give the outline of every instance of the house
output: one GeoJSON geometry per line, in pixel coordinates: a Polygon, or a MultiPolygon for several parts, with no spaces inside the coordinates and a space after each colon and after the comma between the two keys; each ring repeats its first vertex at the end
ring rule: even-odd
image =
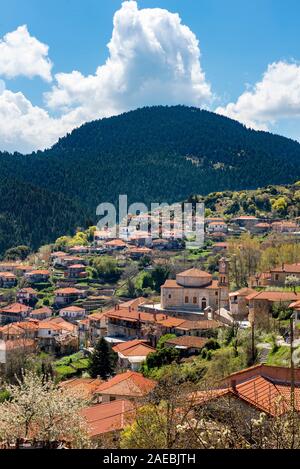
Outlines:
{"type": "Polygon", "coordinates": [[[0,339],[7,341],[8,340],[13,340],[24,337],[25,334],[24,329],[18,326],[19,323],[10,323],[8,324],[0,327],[0,339]]]}
{"type": "Polygon", "coordinates": [[[51,317],[53,313],[52,309],[48,307],[44,306],[43,307],[36,309],[32,310],[29,315],[30,318],[37,320],[43,320],[51,317]]]}
{"type": "Polygon", "coordinates": [[[88,323],[84,328],[83,324],[79,326],[80,331],[84,331],[83,332],[82,336],[89,340],[92,345],[95,345],[98,340],[106,335],[107,335],[107,321],[106,314],[102,312],[96,312],[89,315],[87,319],[88,323]]]}
{"type": "Polygon", "coordinates": [[[246,300],[247,296],[257,293],[254,289],[250,288],[242,288],[242,289],[229,293],[230,312],[235,320],[242,320],[247,319],[249,311],[248,310],[248,301],[246,300]]]}
{"type": "Polygon", "coordinates": [[[83,245],[79,246],[75,246],[70,248],[69,251],[72,254],[85,254],[89,252],[89,248],[86,246],[82,246],[83,245]]]}
{"type": "Polygon", "coordinates": [[[133,422],[136,414],[136,410],[134,404],[128,400],[123,399],[121,400],[116,400],[113,402],[108,402],[104,404],[98,404],[83,408],[80,413],[87,423],[89,436],[93,439],[96,439],[105,434],[115,434],[117,439],[119,433],[129,424],[133,422]]]}
{"type": "Polygon", "coordinates": [[[71,256],[65,255],[65,256],[60,258],[59,263],[61,267],[67,268],[72,265],[77,264],[82,264],[85,262],[80,257],[76,256],[71,256]]]}
{"type": "Polygon", "coordinates": [[[137,260],[144,256],[148,256],[151,255],[151,249],[146,247],[130,247],[126,252],[126,253],[131,259],[136,260],[137,260]]]}
{"type": "Polygon", "coordinates": [[[268,286],[270,285],[271,277],[271,273],[269,272],[261,272],[263,273],[258,273],[254,275],[250,276],[248,282],[249,288],[261,287],[268,286]]]}
{"type": "Polygon", "coordinates": [[[30,287],[26,288],[24,288],[20,289],[17,293],[17,300],[18,302],[26,305],[33,306],[36,304],[37,300],[37,291],[30,287]]]}
{"type": "Polygon", "coordinates": [[[300,280],[300,263],[288,264],[284,264],[284,262],[281,266],[271,269],[270,270],[271,277],[270,282],[271,285],[278,286],[284,286],[285,284],[286,279],[288,276],[292,276],[296,277],[300,280]]]}
{"type": "Polygon", "coordinates": [[[227,233],[228,229],[227,224],[223,221],[214,221],[207,224],[207,229],[208,233],[214,233],[218,232],[227,233]]]}
{"type": "Polygon", "coordinates": [[[13,273],[9,272],[0,272],[0,288],[11,288],[17,285],[17,278],[13,273]]]}
{"type": "Polygon", "coordinates": [[[295,293],[292,291],[262,291],[253,293],[246,297],[246,299],[249,305],[249,315],[248,317],[250,322],[253,322],[257,325],[268,325],[271,317],[272,310],[273,304],[280,304],[287,307],[293,302],[300,301],[300,293],[295,293]]]}
{"type": "Polygon", "coordinates": [[[134,371],[127,371],[117,375],[100,385],[95,392],[97,395],[100,402],[104,403],[119,400],[135,400],[144,397],[152,391],[156,385],[155,381],[144,377],[143,375],[134,371]]]}
{"type": "Polygon", "coordinates": [[[75,301],[84,296],[84,295],[83,291],[70,287],[66,287],[68,288],[62,288],[55,290],[55,296],[54,300],[55,304],[60,305],[66,305],[71,303],[75,301]]]}
{"type": "Polygon", "coordinates": [[[76,326],[70,323],[59,317],[55,318],[52,318],[41,321],[38,324],[39,328],[38,333],[39,345],[40,349],[50,353],[71,353],[78,350],[78,343],[77,330],[76,326]]]}
{"type": "MultiPolygon", "coordinates": [[[[291,369],[286,367],[270,366],[263,364],[259,364],[232,374],[225,378],[218,389],[214,389],[206,391],[200,391],[193,394],[194,404],[203,405],[207,405],[211,402],[230,399],[230,406],[242,405],[244,409],[252,410],[258,417],[262,412],[271,417],[279,416],[284,414],[290,410],[291,406],[291,369]]],[[[296,368],[294,371],[294,403],[296,411],[300,412],[300,370],[296,368]]]]}
{"type": "Polygon", "coordinates": [[[138,371],[141,365],[146,359],[149,354],[155,352],[156,350],[148,344],[145,340],[140,340],[137,339],[117,344],[113,347],[113,351],[118,354],[118,363],[121,368],[129,368],[134,371],[138,371]]]}
{"type": "Polygon", "coordinates": [[[168,339],[165,343],[165,347],[174,347],[181,352],[182,356],[188,356],[198,354],[205,346],[209,339],[208,338],[193,336],[187,336],[186,335],[168,339]]]}
{"type": "Polygon", "coordinates": [[[243,216],[241,216],[233,218],[231,221],[239,226],[247,229],[250,230],[254,227],[253,226],[257,225],[260,221],[257,217],[253,216],[245,215],[243,216]]]}
{"type": "Polygon", "coordinates": [[[28,317],[32,309],[32,308],[26,305],[24,305],[20,303],[14,303],[4,307],[0,308],[0,318],[1,318],[0,322],[1,324],[5,324],[11,322],[23,321],[26,317],[28,317]]]}
{"type": "Polygon", "coordinates": [[[263,234],[268,233],[271,229],[271,224],[267,222],[261,222],[256,224],[251,228],[252,233],[257,234],[263,234]]]}
{"type": "Polygon", "coordinates": [[[81,278],[85,278],[87,275],[86,270],[85,272],[86,266],[82,264],[73,264],[68,267],[66,274],[67,277],[71,279],[75,278],[76,279],[81,278]]]}
{"type": "Polygon", "coordinates": [[[36,343],[34,340],[30,339],[3,340],[2,340],[1,338],[0,343],[0,368],[4,373],[9,365],[10,361],[14,359],[15,355],[18,354],[22,356],[29,354],[34,353],[36,349],[36,343]]]}
{"type": "Polygon", "coordinates": [[[60,310],[59,313],[60,317],[71,320],[80,320],[85,318],[86,314],[86,310],[83,308],[75,306],[70,306],[60,310]]]}
{"type": "Polygon", "coordinates": [[[90,401],[94,398],[96,390],[102,382],[100,379],[96,378],[97,379],[89,378],[73,378],[62,382],[58,384],[61,388],[70,390],[77,393],[82,397],[90,401]]]}
{"type": "Polygon", "coordinates": [[[221,253],[227,251],[229,244],[225,242],[217,242],[213,244],[212,249],[214,254],[221,253]]]}
{"type": "Polygon", "coordinates": [[[24,275],[24,276],[28,282],[32,284],[37,283],[39,283],[48,282],[50,277],[50,272],[47,270],[43,270],[39,269],[41,270],[34,270],[30,272],[26,272],[24,275]]]}
{"type": "Polygon", "coordinates": [[[145,335],[143,328],[149,325],[155,325],[158,320],[167,317],[165,314],[147,313],[148,312],[139,311],[133,307],[121,307],[121,305],[116,305],[115,308],[105,312],[105,316],[107,321],[107,335],[111,337],[123,337],[129,339],[141,338],[145,335]]]}
{"type": "Polygon", "coordinates": [[[127,246],[127,244],[121,239],[113,239],[115,240],[111,240],[104,243],[104,246],[107,250],[112,251],[117,251],[124,250],[127,246]]]}
{"type": "Polygon", "coordinates": [[[53,265],[54,267],[58,266],[62,266],[62,259],[66,257],[66,252],[61,251],[57,251],[52,253],[51,253],[50,257],[53,265]]]}
{"type": "Polygon", "coordinates": [[[108,230],[96,230],[94,233],[94,242],[97,244],[101,243],[105,240],[112,238],[112,233],[108,230]]]}
{"type": "Polygon", "coordinates": [[[229,296],[228,261],[222,257],[219,263],[219,280],[213,280],[211,274],[196,268],[189,269],[176,275],[176,279],[167,279],[161,289],[161,306],[164,310],[175,311],[186,311],[203,312],[208,305],[215,309],[219,307],[227,307],[229,302],[229,296]]]}
{"type": "Polygon", "coordinates": [[[290,221],[280,221],[276,222],[273,222],[271,226],[273,231],[275,232],[282,233],[294,233],[299,231],[299,227],[297,224],[297,223],[290,221]]]}

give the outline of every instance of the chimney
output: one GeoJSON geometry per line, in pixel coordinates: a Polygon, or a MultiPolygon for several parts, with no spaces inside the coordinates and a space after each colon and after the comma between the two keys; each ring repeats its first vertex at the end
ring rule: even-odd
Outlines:
{"type": "Polygon", "coordinates": [[[282,263],[282,271],[284,271],[284,263],[282,263]]]}
{"type": "Polygon", "coordinates": [[[130,305],[128,309],[129,311],[130,313],[131,311],[131,307],[130,305]]]}
{"type": "Polygon", "coordinates": [[[237,392],[236,384],[236,380],[235,379],[231,379],[231,386],[233,391],[236,392],[237,392]]]}

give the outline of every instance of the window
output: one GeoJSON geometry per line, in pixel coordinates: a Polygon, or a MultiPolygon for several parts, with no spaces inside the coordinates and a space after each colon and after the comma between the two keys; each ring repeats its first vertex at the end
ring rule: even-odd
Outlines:
{"type": "Polygon", "coordinates": [[[116,397],[114,396],[110,396],[110,401],[115,401],[116,399],[116,397]]]}
{"type": "Polygon", "coordinates": [[[207,304],[206,298],[202,298],[201,305],[202,310],[204,310],[206,308],[207,304]]]}
{"type": "Polygon", "coordinates": [[[193,304],[197,304],[197,297],[193,297],[193,304]]]}
{"type": "Polygon", "coordinates": [[[277,274],[275,274],[275,280],[278,281],[279,279],[279,275],[277,274]]]}
{"type": "Polygon", "coordinates": [[[185,296],[185,303],[188,303],[189,301],[188,296],[185,296]]]}
{"type": "Polygon", "coordinates": [[[216,290],[215,295],[218,296],[218,291],[217,292],[216,290]]]}
{"type": "Polygon", "coordinates": [[[171,294],[170,295],[169,293],[168,298],[171,299],[171,294]]]}

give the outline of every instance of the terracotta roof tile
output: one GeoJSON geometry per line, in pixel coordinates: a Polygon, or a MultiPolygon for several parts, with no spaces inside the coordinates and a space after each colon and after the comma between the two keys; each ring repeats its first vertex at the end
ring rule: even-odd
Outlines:
{"type": "Polygon", "coordinates": [[[141,397],[149,393],[156,385],[155,381],[145,378],[139,373],[131,371],[126,371],[125,373],[119,374],[114,377],[103,383],[97,388],[96,392],[99,394],[108,394],[121,396],[128,397],[141,397]]]}

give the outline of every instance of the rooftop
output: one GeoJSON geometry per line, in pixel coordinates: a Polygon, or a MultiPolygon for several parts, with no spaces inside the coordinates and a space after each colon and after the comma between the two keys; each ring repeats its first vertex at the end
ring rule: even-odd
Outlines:
{"type": "Polygon", "coordinates": [[[119,374],[114,377],[103,383],[97,388],[96,393],[101,394],[106,394],[122,396],[127,397],[140,397],[144,396],[150,392],[155,386],[156,382],[147,378],[144,378],[142,374],[132,371],[126,371],[126,372],[119,374]]]}

